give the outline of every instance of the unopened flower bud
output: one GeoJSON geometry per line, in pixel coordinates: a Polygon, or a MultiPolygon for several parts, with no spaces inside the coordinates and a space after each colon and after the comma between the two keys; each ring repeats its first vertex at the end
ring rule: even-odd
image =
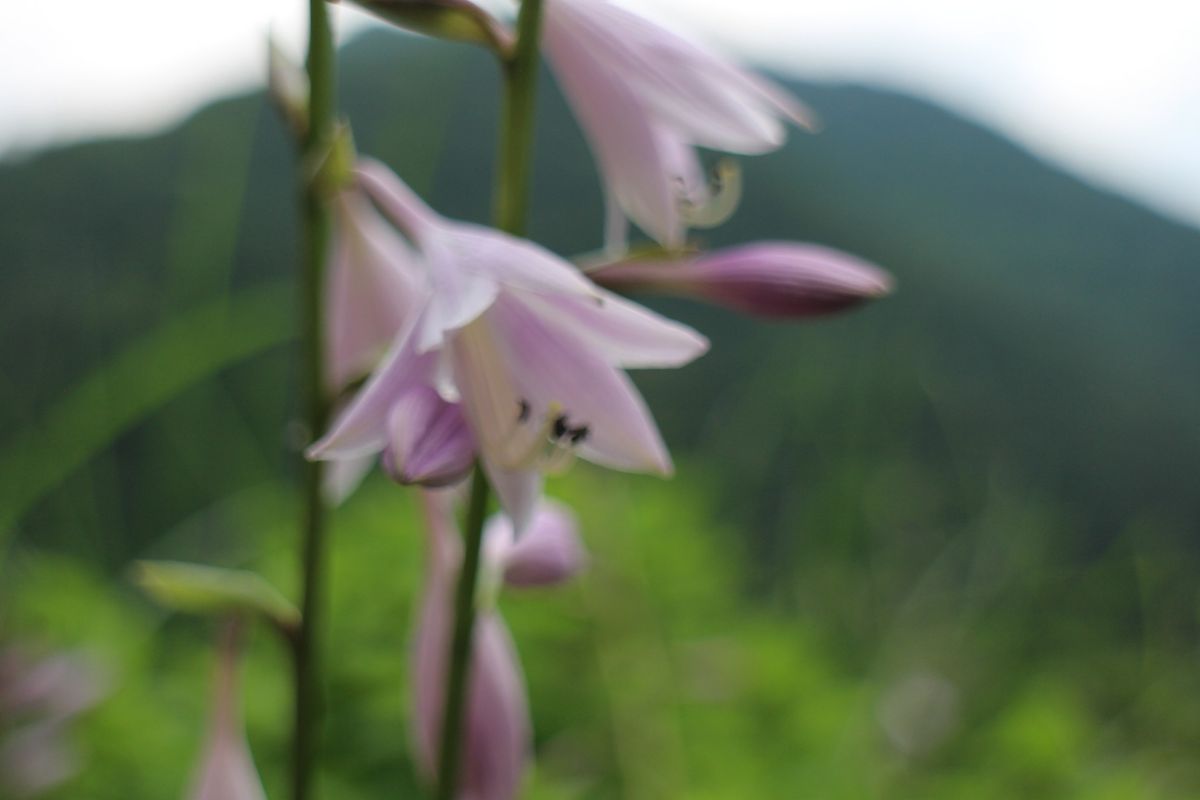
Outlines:
{"type": "Polygon", "coordinates": [[[513,45],[513,34],[500,22],[483,9],[468,0],[355,0],[358,5],[385,20],[402,28],[433,37],[481,45],[490,49],[502,56],[507,56],[513,45]]]}
{"type": "Polygon", "coordinates": [[[588,276],[605,287],[626,291],[644,290],[697,297],[750,314],[772,317],[809,317],[835,313],[889,293],[894,285],[890,275],[881,269],[852,255],[820,245],[784,242],[761,242],[704,254],[682,262],[648,262],[626,261],[596,268],[588,276]]]}
{"type": "Polygon", "coordinates": [[[544,500],[538,507],[528,527],[519,538],[515,537],[511,520],[502,515],[495,515],[488,523],[485,535],[490,558],[501,573],[500,578],[506,586],[523,588],[560,584],[575,576],[586,564],[587,556],[579,537],[576,518],[566,506],[544,500]]]}
{"type": "Polygon", "coordinates": [[[230,621],[222,633],[218,649],[214,699],[208,740],[204,757],[187,794],[188,800],[265,800],[265,794],[251,755],[242,724],[238,700],[238,623],[230,621]]]}
{"type": "Polygon", "coordinates": [[[402,484],[419,484],[431,487],[445,486],[456,482],[465,476],[474,463],[476,451],[474,438],[458,404],[447,402],[434,390],[425,386],[416,386],[405,392],[393,405],[388,421],[389,441],[382,458],[383,467],[393,479],[402,484]]]}

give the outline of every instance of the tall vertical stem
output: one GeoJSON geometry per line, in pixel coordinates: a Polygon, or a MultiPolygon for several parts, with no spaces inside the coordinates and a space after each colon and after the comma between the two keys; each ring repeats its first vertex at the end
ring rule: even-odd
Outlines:
{"type": "MultiPolygon", "coordinates": [[[[530,171],[542,7],[542,0],[523,0],[517,22],[517,43],[511,59],[504,64],[504,93],[501,117],[494,214],[497,227],[514,235],[524,235],[530,171]]],[[[456,800],[463,747],[463,716],[469,678],[482,533],[489,490],[487,480],[480,466],[475,465],[464,533],[464,556],[455,592],[455,615],[440,741],[436,800],[456,800]]]]}
{"type": "MultiPolygon", "coordinates": [[[[332,139],[335,85],[335,53],[326,0],[309,0],[310,34],[306,64],[310,86],[309,117],[300,159],[302,231],[302,271],[300,277],[301,372],[305,425],[309,436],[319,435],[325,430],[329,409],[324,384],[323,302],[322,294],[330,231],[329,209],[320,181],[315,178],[317,165],[325,158],[332,139]]],[[[317,640],[321,611],[326,512],[322,495],[322,462],[303,462],[303,510],[301,526],[301,624],[294,641],[294,720],[292,762],[292,797],[296,800],[309,800],[313,795],[312,784],[316,761],[321,702],[317,640]]]]}

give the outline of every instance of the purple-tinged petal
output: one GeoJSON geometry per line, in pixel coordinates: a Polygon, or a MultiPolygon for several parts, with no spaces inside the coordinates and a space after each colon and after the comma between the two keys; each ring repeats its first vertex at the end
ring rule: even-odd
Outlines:
{"type": "Polygon", "coordinates": [[[231,623],[223,633],[219,647],[213,708],[208,741],[200,767],[187,794],[188,800],[265,800],[265,793],[254,765],[242,726],[238,705],[238,650],[236,625],[231,623]]]}
{"type": "Polygon", "coordinates": [[[403,484],[418,484],[434,487],[455,483],[468,473],[475,460],[475,443],[460,406],[446,401],[431,387],[415,386],[399,395],[392,407],[389,417],[389,442],[382,459],[384,468],[393,479],[403,484]]]}
{"type": "Polygon", "coordinates": [[[585,298],[596,298],[600,293],[596,286],[577,268],[540,245],[490,228],[464,223],[453,223],[448,238],[456,267],[464,273],[489,276],[508,289],[558,296],[569,295],[585,298]]]}
{"type": "Polygon", "coordinates": [[[676,322],[609,292],[601,292],[594,300],[569,297],[547,298],[521,295],[523,301],[548,324],[568,332],[610,365],[625,368],[662,368],[683,366],[706,352],[709,345],[707,339],[692,328],[676,322]]]}
{"type": "Polygon", "coordinates": [[[458,251],[461,237],[456,229],[462,226],[444,219],[429,207],[385,165],[372,160],[361,160],[356,173],[359,184],[365,192],[379,207],[418,247],[424,260],[424,272],[431,289],[420,323],[416,343],[417,352],[424,353],[442,344],[445,333],[463,327],[479,316],[494,300],[499,288],[497,277],[485,269],[474,269],[463,261],[458,251]]]}
{"type": "Polygon", "coordinates": [[[613,79],[607,66],[587,52],[588,41],[581,41],[569,26],[556,24],[555,3],[547,8],[543,38],[544,48],[555,69],[555,74],[595,154],[607,188],[627,215],[652,237],[670,247],[682,244],[683,228],[679,210],[679,184],[688,177],[677,172],[687,164],[680,157],[668,133],[648,118],[637,96],[623,84],[613,79]]]}
{"type": "MultiPolygon", "coordinates": [[[[581,456],[604,466],[631,471],[670,473],[672,469],[669,456],[643,399],[623,372],[609,365],[583,341],[569,331],[552,325],[515,294],[502,295],[481,321],[492,346],[494,362],[490,369],[508,376],[507,400],[516,399],[516,405],[506,406],[519,412],[516,425],[510,416],[505,429],[517,431],[517,439],[523,431],[545,429],[551,444],[576,450],[581,456]]],[[[495,457],[500,464],[513,455],[501,445],[495,457]]]]}
{"type": "Polygon", "coordinates": [[[526,463],[513,462],[508,456],[519,435],[523,399],[517,392],[510,373],[485,320],[481,319],[460,331],[451,345],[456,386],[460,393],[463,409],[475,435],[483,466],[504,510],[514,521],[519,532],[529,523],[541,489],[541,477],[532,458],[526,463]]]}
{"type": "Polygon", "coordinates": [[[328,278],[328,317],[327,354],[330,387],[335,392],[369,372],[383,355],[397,334],[411,324],[427,292],[417,264],[418,257],[401,237],[380,216],[360,192],[350,189],[342,193],[334,204],[335,240],[328,278]]]}
{"type": "Polygon", "coordinates": [[[329,432],[306,451],[306,457],[312,460],[325,460],[357,458],[380,452],[387,445],[389,413],[396,398],[412,386],[427,384],[430,375],[436,363],[436,353],[416,354],[414,346],[415,337],[411,331],[396,338],[389,354],[364,387],[359,391],[346,409],[336,417],[329,432]]]}
{"type": "Polygon", "coordinates": [[[805,317],[834,313],[887,294],[892,290],[893,281],[885,271],[855,256],[825,246],[784,242],[766,242],[746,245],[703,255],[682,263],[628,261],[601,268],[588,273],[600,284],[623,290],[647,290],[692,295],[751,314],[778,317],[805,317]]]}
{"type": "Polygon", "coordinates": [[[419,247],[430,231],[437,229],[443,222],[442,218],[426,204],[386,165],[374,159],[360,158],[356,165],[355,176],[360,187],[394,224],[419,247]]]}
{"type": "Polygon", "coordinates": [[[587,556],[579,537],[577,521],[568,508],[560,504],[546,501],[540,504],[527,530],[519,537],[515,537],[511,521],[501,514],[489,520],[485,535],[489,544],[495,541],[493,556],[502,572],[504,584],[513,587],[535,587],[562,583],[575,575],[586,565],[587,556]]]}

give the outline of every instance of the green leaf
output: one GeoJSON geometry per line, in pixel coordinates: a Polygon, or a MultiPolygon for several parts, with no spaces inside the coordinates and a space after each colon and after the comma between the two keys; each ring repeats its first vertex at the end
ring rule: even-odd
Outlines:
{"type": "Polygon", "coordinates": [[[253,572],[171,561],[142,561],[135,564],[133,580],[149,595],[164,607],[178,611],[206,615],[223,615],[241,613],[258,613],[287,631],[299,625],[300,614],[297,608],[263,578],[253,572]]]}
{"type": "Polygon", "coordinates": [[[91,372],[47,410],[37,426],[18,433],[0,452],[0,546],[26,511],[65,478],[111,444],[119,436],[184,391],[225,368],[287,342],[295,335],[290,300],[293,291],[289,281],[266,285],[180,313],[157,330],[140,339],[91,372]]]}

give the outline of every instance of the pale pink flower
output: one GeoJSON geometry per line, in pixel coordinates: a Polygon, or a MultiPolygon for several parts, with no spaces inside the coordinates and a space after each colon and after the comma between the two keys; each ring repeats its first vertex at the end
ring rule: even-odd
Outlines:
{"type": "Polygon", "coordinates": [[[230,622],[222,632],[219,641],[213,700],[208,737],[203,756],[186,796],[190,800],[265,800],[265,793],[254,765],[242,723],[238,697],[238,624],[230,622]]]}
{"type": "MultiPolygon", "coordinates": [[[[531,731],[527,697],[519,662],[510,634],[491,597],[483,599],[475,624],[464,721],[464,742],[460,798],[464,800],[510,800],[517,795],[529,758],[531,731]]],[[[413,743],[416,762],[423,775],[432,780],[437,766],[446,689],[446,664],[453,624],[453,592],[461,559],[461,541],[455,529],[446,492],[425,492],[429,541],[428,568],[413,651],[413,743]]],[[[540,504],[524,537],[515,544],[511,522],[498,516],[489,521],[484,533],[483,586],[497,591],[501,582],[511,585],[546,585],[566,580],[580,569],[585,561],[573,517],[561,505],[540,504]],[[514,570],[531,580],[523,581],[507,577],[514,570]]]]}
{"type": "Polygon", "coordinates": [[[609,250],[624,249],[625,215],[664,246],[675,248],[682,244],[688,224],[713,224],[708,208],[715,196],[695,151],[697,146],[730,153],[757,154],[777,149],[785,140],[785,120],[810,128],[814,119],[805,107],[782,88],[739,67],[712,52],[606,0],[546,0],[542,43],[552,68],[594,152],[604,180],[609,209],[608,240],[609,250]]]}
{"type": "Polygon", "coordinates": [[[751,314],[773,317],[808,317],[835,313],[890,293],[893,283],[890,275],[878,267],[850,254],[819,245],[788,242],[759,242],[700,255],[677,262],[658,260],[629,260],[593,268],[587,273],[597,283],[619,291],[648,291],[693,296],[751,314]]]}
{"type": "Polygon", "coordinates": [[[645,403],[623,370],[627,368],[676,367],[705,352],[708,342],[697,333],[596,286],[571,265],[536,244],[484,227],[438,217],[383,165],[367,162],[357,170],[359,184],[411,243],[423,280],[420,311],[397,332],[389,354],[326,435],[309,450],[309,458],[350,459],[377,453],[394,444],[392,414],[398,402],[417,387],[432,387],[448,403],[459,404],[485,469],[507,513],[522,530],[540,493],[542,471],[563,466],[575,454],[606,467],[669,474],[671,461],[645,403]]]}

